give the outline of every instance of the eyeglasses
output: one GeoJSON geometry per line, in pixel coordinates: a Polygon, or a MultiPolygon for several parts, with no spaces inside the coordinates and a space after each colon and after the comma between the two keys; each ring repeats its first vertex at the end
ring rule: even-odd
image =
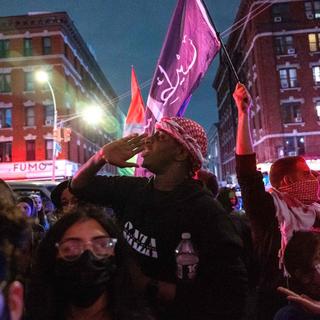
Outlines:
{"type": "Polygon", "coordinates": [[[91,241],[85,242],[83,240],[74,238],[63,241],[55,244],[58,250],[60,257],[68,261],[73,261],[80,257],[81,255],[86,249],[89,244],[91,250],[96,257],[101,258],[109,256],[114,254],[114,249],[118,239],[103,236],[92,239],[91,241]]]}

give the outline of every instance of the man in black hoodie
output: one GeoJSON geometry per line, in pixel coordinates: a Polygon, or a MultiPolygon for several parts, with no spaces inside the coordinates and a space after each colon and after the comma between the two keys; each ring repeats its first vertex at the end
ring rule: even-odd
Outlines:
{"type": "Polygon", "coordinates": [[[117,214],[117,218],[122,226],[125,238],[134,250],[143,273],[138,280],[138,285],[146,292],[146,297],[153,301],[161,319],[241,319],[246,293],[246,273],[241,257],[241,243],[229,218],[217,204],[210,194],[203,189],[199,182],[192,179],[194,172],[200,168],[207,149],[207,139],[204,129],[191,119],[175,118],[163,118],[156,126],[156,131],[152,136],[134,135],[109,143],[83,165],[71,181],[70,189],[77,197],[101,204],[111,205],[117,214]],[[198,251],[199,261],[197,276],[193,281],[183,282],[176,279],[175,249],[180,241],[182,232],[191,233],[191,239],[198,251]],[[95,175],[106,162],[121,167],[136,166],[126,161],[142,150],[143,166],[155,175],[150,179],[134,177],[104,177],[95,175]]]}

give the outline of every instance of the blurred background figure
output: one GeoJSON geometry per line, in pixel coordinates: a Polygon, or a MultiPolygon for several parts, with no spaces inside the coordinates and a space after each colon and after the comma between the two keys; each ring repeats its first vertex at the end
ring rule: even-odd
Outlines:
{"type": "Polygon", "coordinates": [[[103,209],[92,206],[78,206],[75,210],[64,216],[54,224],[40,244],[36,260],[27,301],[27,310],[31,320],[76,319],[93,319],[97,320],[104,319],[116,320],[128,319],[147,320],[152,318],[144,308],[139,296],[133,286],[132,274],[131,270],[135,264],[130,260],[129,247],[113,222],[105,213],[103,209]]]}
{"type": "Polygon", "coordinates": [[[35,204],[35,209],[36,207],[37,212],[39,212],[43,210],[43,204],[42,199],[40,195],[35,193],[31,193],[30,196],[33,200],[35,204]]]}
{"type": "Polygon", "coordinates": [[[220,189],[216,198],[226,211],[229,213],[236,211],[237,211],[237,208],[236,207],[238,203],[238,198],[237,200],[236,192],[234,188],[222,187],[220,189]]]}
{"type": "Polygon", "coordinates": [[[78,200],[75,195],[74,195],[70,192],[68,188],[69,180],[65,180],[59,184],[52,190],[51,195],[51,199],[57,210],[57,214],[60,215],[68,214],[68,213],[76,208],[78,204],[78,200]]]}
{"type": "Polygon", "coordinates": [[[55,214],[55,207],[53,203],[50,199],[46,199],[44,200],[43,201],[43,207],[44,213],[48,220],[50,226],[51,226],[57,221],[57,217],[55,214]]]}
{"type": "Polygon", "coordinates": [[[37,214],[36,214],[37,212],[33,198],[32,198],[28,196],[22,196],[17,199],[17,206],[26,217],[35,218],[36,218],[37,214]]]}
{"type": "Polygon", "coordinates": [[[214,198],[216,197],[218,193],[219,187],[216,175],[215,176],[212,172],[202,169],[201,169],[197,171],[194,177],[197,180],[201,181],[207,190],[209,190],[212,194],[214,198]]]}
{"type": "Polygon", "coordinates": [[[30,196],[34,201],[37,212],[37,215],[39,223],[44,229],[46,231],[48,231],[50,227],[50,226],[47,215],[46,214],[44,210],[43,201],[41,197],[38,193],[32,193],[30,196]]]}
{"type": "Polygon", "coordinates": [[[22,319],[24,307],[24,292],[23,283],[25,279],[29,262],[29,256],[25,250],[28,246],[30,235],[27,219],[20,211],[19,209],[5,201],[0,200],[0,320],[18,320],[22,319]]]}
{"type": "MultiPolygon", "coordinates": [[[[320,232],[298,231],[293,234],[286,247],[284,257],[284,262],[286,270],[289,275],[288,280],[288,288],[290,291],[282,287],[277,289],[286,295],[297,296],[304,294],[308,296],[312,300],[320,300],[320,232]]],[[[279,310],[274,319],[277,320],[309,320],[320,319],[319,312],[317,317],[308,310],[306,310],[304,305],[298,305],[299,300],[292,299],[296,303],[290,303],[279,310]]]]}

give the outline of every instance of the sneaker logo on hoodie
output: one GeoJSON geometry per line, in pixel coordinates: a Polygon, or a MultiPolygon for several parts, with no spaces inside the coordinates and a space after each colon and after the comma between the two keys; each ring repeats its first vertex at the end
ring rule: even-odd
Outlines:
{"type": "Polygon", "coordinates": [[[153,258],[158,258],[158,256],[156,244],[156,239],[148,236],[144,234],[137,229],[133,226],[132,222],[129,221],[125,223],[123,233],[124,237],[132,248],[142,254],[153,258]]]}

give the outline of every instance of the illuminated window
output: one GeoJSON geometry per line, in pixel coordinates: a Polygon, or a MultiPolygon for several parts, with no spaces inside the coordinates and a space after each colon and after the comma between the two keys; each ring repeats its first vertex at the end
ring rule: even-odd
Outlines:
{"type": "Polygon", "coordinates": [[[42,40],[43,53],[44,55],[51,54],[52,50],[51,43],[51,38],[49,37],[43,37],[42,40]]]}
{"type": "Polygon", "coordinates": [[[281,111],[282,119],[283,123],[289,123],[300,122],[302,121],[301,112],[301,104],[299,103],[284,103],[286,104],[281,104],[281,111]]]}
{"type": "Polygon", "coordinates": [[[314,84],[316,85],[320,85],[320,66],[316,66],[312,68],[313,74],[314,84]]]}
{"type": "Polygon", "coordinates": [[[5,58],[9,56],[9,42],[10,44],[9,40],[0,40],[0,58],[5,58]]]}
{"type": "Polygon", "coordinates": [[[8,128],[12,127],[12,112],[11,108],[0,108],[0,128],[8,128]]]}
{"type": "Polygon", "coordinates": [[[304,3],[305,9],[306,18],[310,20],[315,19],[320,19],[320,1],[307,1],[304,3]]]}
{"type": "Polygon", "coordinates": [[[27,140],[26,143],[26,160],[29,161],[34,161],[35,159],[35,140],[27,140]]]}
{"type": "Polygon", "coordinates": [[[313,52],[320,51],[320,33],[310,33],[312,34],[308,34],[309,48],[310,52],[313,52]]]}
{"type": "Polygon", "coordinates": [[[31,107],[26,107],[25,110],[25,125],[28,126],[35,126],[35,111],[33,106],[29,106],[31,107]]]}
{"type": "Polygon", "coordinates": [[[11,162],[12,160],[12,142],[0,142],[0,162],[11,162]]]}
{"type": "Polygon", "coordinates": [[[23,48],[24,56],[31,56],[32,54],[32,39],[30,38],[25,38],[23,44],[23,48]]]}
{"type": "Polygon", "coordinates": [[[51,126],[53,126],[54,114],[54,106],[52,105],[45,105],[44,108],[44,125],[51,126]]]}
{"type": "Polygon", "coordinates": [[[287,156],[305,155],[305,138],[302,136],[296,137],[298,136],[293,136],[295,137],[286,137],[284,140],[285,147],[284,148],[286,157],[287,156]]]}
{"type": "Polygon", "coordinates": [[[48,160],[52,160],[53,152],[53,140],[45,140],[45,159],[48,160]]]}
{"type": "Polygon", "coordinates": [[[25,72],[24,75],[24,90],[27,91],[33,91],[34,89],[34,76],[33,72],[25,72]]]}
{"type": "Polygon", "coordinates": [[[285,69],[280,69],[279,72],[280,80],[280,84],[282,89],[290,88],[294,88],[298,86],[297,75],[297,70],[294,68],[289,68],[285,69]]]}
{"type": "Polygon", "coordinates": [[[0,92],[4,93],[5,92],[11,92],[11,75],[9,74],[0,74],[0,92]]]}
{"type": "Polygon", "coordinates": [[[275,42],[276,54],[278,55],[293,54],[295,53],[295,49],[293,45],[293,37],[291,36],[278,36],[280,37],[275,37],[275,42]]]}
{"type": "Polygon", "coordinates": [[[316,108],[316,114],[319,121],[320,119],[320,101],[316,101],[315,110],[316,108]]]}

